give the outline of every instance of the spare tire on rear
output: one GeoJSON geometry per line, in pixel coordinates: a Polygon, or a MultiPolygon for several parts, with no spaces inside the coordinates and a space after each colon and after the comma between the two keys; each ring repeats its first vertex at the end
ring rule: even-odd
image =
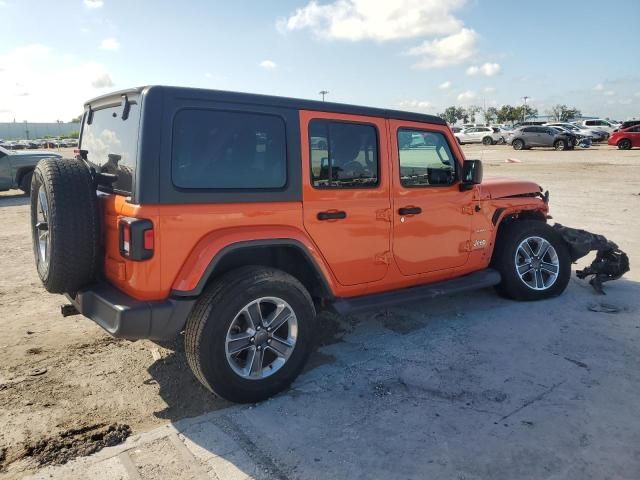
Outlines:
{"type": "Polygon", "coordinates": [[[35,259],[39,276],[47,291],[54,293],[66,293],[75,294],[79,289],[95,280],[100,263],[100,221],[96,191],[89,169],[80,159],[46,159],[39,162],[34,172],[31,193],[31,227],[35,259]]]}

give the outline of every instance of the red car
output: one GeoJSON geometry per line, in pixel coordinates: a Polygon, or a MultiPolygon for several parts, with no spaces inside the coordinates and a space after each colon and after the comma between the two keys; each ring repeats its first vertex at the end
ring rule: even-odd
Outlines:
{"type": "Polygon", "coordinates": [[[608,144],[617,146],[619,149],[624,150],[630,149],[634,147],[640,147],[640,125],[636,125],[628,128],[617,131],[612,133],[608,141],[608,144]]]}

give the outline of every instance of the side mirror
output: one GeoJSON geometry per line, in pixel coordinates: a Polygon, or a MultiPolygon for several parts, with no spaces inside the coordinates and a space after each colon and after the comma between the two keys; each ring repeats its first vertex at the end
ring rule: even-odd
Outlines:
{"type": "Polygon", "coordinates": [[[465,160],[463,165],[462,174],[462,181],[460,185],[460,188],[462,191],[471,189],[475,184],[481,184],[483,176],[483,168],[481,160],[465,160]]]}

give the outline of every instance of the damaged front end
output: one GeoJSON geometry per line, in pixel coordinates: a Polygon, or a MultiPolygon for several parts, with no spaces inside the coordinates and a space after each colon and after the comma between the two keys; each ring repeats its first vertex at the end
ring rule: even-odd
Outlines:
{"type": "Polygon", "coordinates": [[[598,293],[604,294],[603,283],[609,281],[615,280],[621,277],[630,269],[628,256],[613,242],[601,235],[594,234],[584,230],[567,227],[556,223],[553,228],[567,244],[572,262],[586,256],[590,251],[596,250],[596,257],[590,265],[582,270],[576,270],[576,276],[581,279],[591,276],[589,282],[598,293]]]}

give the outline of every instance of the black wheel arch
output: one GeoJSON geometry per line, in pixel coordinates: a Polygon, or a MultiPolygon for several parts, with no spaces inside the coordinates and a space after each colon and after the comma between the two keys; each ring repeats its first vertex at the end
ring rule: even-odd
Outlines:
{"type": "Polygon", "coordinates": [[[34,166],[22,167],[18,168],[16,172],[15,180],[15,184],[19,186],[22,182],[23,178],[29,173],[33,173],[35,169],[35,164],[34,166]]]}
{"type": "Polygon", "coordinates": [[[547,223],[546,215],[538,210],[525,210],[513,213],[507,213],[506,215],[502,216],[504,209],[498,208],[494,215],[493,221],[494,225],[497,224],[497,229],[494,241],[492,255],[492,260],[495,255],[495,245],[497,244],[498,240],[503,232],[505,226],[512,224],[519,221],[530,220],[540,221],[542,223],[547,223]]]}
{"type": "Polygon", "coordinates": [[[290,274],[302,283],[313,299],[332,299],[334,295],[321,269],[306,247],[299,240],[288,239],[274,239],[242,241],[228,245],[221,250],[210,262],[195,288],[188,291],[172,290],[171,297],[198,297],[210,282],[230,271],[246,266],[260,266],[276,268],[290,274]]]}

